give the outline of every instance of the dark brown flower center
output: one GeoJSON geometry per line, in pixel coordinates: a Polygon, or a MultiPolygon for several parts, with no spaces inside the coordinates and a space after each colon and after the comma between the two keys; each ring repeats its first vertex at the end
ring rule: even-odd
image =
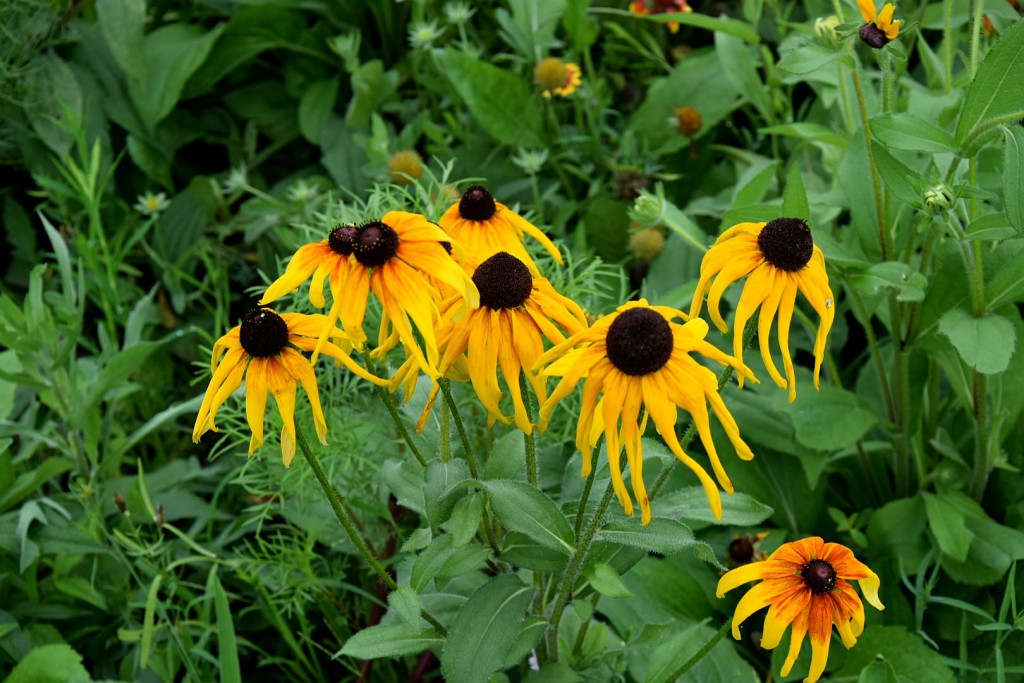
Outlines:
{"type": "Polygon", "coordinates": [[[755,547],[749,538],[745,537],[735,539],[731,542],[728,548],[728,554],[731,560],[738,564],[749,564],[753,559],[755,547]]]}
{"type": "Polygon", "coordinates": [[[358,262],[367,267],[378,267],[384,264],[397,253],[399,242],[398,234],[394,229],[380,221],[374,221],[358,227],[357,231],[352,240],[352,250],[358,262]]]}
{"type": "Polygon", "coordinates": [[[357,227],[353,225],[338,225],[333,228],[328,237],[328,246],[335,252],[343,256],[347,256],[353,253],[353,240],[358,231],[357,227]]]}
{"type": "Polygon", "coordinates": [[[778,218],[766,224],[757,238],[758,245],[766,260],[772,265],[784,271],[795,272],[800,270],[808,264],[813,253],[814,244],[809,227],[803,220],[794,218],[778,218]]]}
{"type": "Polygon", "coordinates": [[[890,42],[885,32],[879,28],[873,23],[867,23],[860,28],[859,35],[862,41],[874,49],[880,49],[890,42]]]}
{"type": "Polygon", "coordinates": [[[239,335],[241,345],[246,353],[253,357],[270,357],[278,355],[287,344],[289,331],[286,323],[279,315],[267,308],[253,308],[246,313],[241,323],[239,335]]]}
{"type": "Polygon", "coordinates": [[[620,370],[627,375],[638,376],[652,373],[663,367],[670,357],[674,347],[673,333],[667,320],[658,312],[648,308],[633,308],[622,313],[610,324],[606,337],[608,359],[620,370]]]}
{"type": "Polygon", "coordinates": [[[819,594],[829,592],[833,589],[836,579],[836,573],[831,564],[823,560],[811,560],[804,568],[801,574],[804,580],[804,584],[810,588],[814,594],[819,594]]]}
{"type": "Polygon", "coordinates": [[[476,270],[472,278],[480,294],[480,305],[496,310],[517,308],[525,303],[532,291],[533,279],[526,265],[517,258],[506,252],[499,252],[483,262],[476,270]]]}
{"type": "Polygon", "coordinates": [[[473,185],[465,192],[459,203],[459,212],[462,218],[473,221],[486,221],[493,217],[497,209],[494,197],[483,186],[473,185]]]}

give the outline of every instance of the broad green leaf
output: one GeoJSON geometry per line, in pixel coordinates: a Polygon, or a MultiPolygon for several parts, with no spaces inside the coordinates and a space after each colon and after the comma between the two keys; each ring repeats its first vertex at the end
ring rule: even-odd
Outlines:
{"type": "Polygon", "coordinates": [[[783,53],[777,66],[782,71],[794,76],[805,77],[831,65],[837,59],[845,62],[849,60],[841,51],[829,48],[816,43],[805,43],[799,46],[783,53]]]}
{"type": "Polygon", "coordinates": [[[221,683],[241,683],[241,677],[237,642],[231,609],[225,591],[215,572],[211,572],[210,577],[215,605],[217,633],[217,644],[221,683]]]}
{"type": "Polygon", "coordinates": [[[494,445],[484,465],[484,479],[516,479],[524,468],[525,459],[524,454],[524,436],[522,431],[516,429],[502,436],[494,445]]]}
{"type": "Polygon", "coordinates": [[[1012,323],[1004,317],[991,313],[979,319],[962,308],[955,308],[946,312],[939,320],[938,330],[949,339],[965,363],[984,374],[993,374],[1001,372],[1006,369],[1015,350],[1016,334],[1012,323]]]}
{"type": "Polygon", "coordinates": [[[1021,250],[995,272],[985,286],[985,294],[988,299],[987,307],[990,311],[1008,303],[1024,300],[1024,250],[1021,250]]]}
{"type": "Polygon", "coordinates": [[[1016,236],[1019,232],[1011,224],[1005,213],[991,213],[974,220],[968,225],[966,239],[971,240],[999,241],[1016,236]]]}
{"type": "Polygon", "coordinates": [[[85,420],[86,415],[97,408],[104,399],[108,391],[115,390],[124,386],[132,375],[139,370],[148,358],[154,351],[162,346],[163,342],[153,341],[147,341],[138,343],[122,350],[112,357],[98,377],[89,384],[81,402],[77,405],[73,419],[76,424],[85,420]]]}
{"type": "Polygon", "coordinates": [[[724,16],[715,17],[707,14],[693,13],[673,13],[651,14],[643,18],[664,23],[672,22],[727,34],[740,38],[747,42],[755,45],[760,43],[760,37],[756,29],[748,23],[735,19],[731,19],[724,16]]]}
{"type": "Polygon", "coordinates": [[[537,134],[540,117],[536,102],[526,81],[515,73],[499,68],[486,61],[476,59],[458,50],[448,49],[439,54],[439,60],[452,84],[482,128],[500,143],[514,146],[539,147],[543,144],[537,134]]]}
{"type": "Polygon", "coordinates": [[[389,593],[387,598],[389,606],[397,613],[407,627],[414,630],[419,628],[421,624],[421,602],[418,593],[409,586],[399,586],[399,588],[389,593]]]}
{"type": "Polygon", "coordinates": [[[846,148],[849,144],[849,138],[844,135],[822,125],[813,123],[801,122],[767,127],[760,129],[762,133],[791,137],[840,148],[846,148]]]}
{"type": "Polygon", "coordinates": [[[310,142],[314,144],[319,144],[324,129],[331,116],[337,97],[340,84],[340,79],[336,76],[331,78],[318,80],[305,89],[300,100],[298,112],[299,122],[299,128],[303,136],[310,142]]]}
{"type": "Polygon", "coordinates": [[[1024,232],[1024,130],[1019,126],[1008,126],[1005,130],[1006,143],[1004,161],[1003,191],[1004,207],[1006,215],[1010,223],[1020,232],[1024,232]]]}
{"type": "Polygon", "coordinates": [[[787,173],[786,185],[784,190],[782,216],[793,218],[800,218],[806,221],[810,220],[810,208],[805,187],[798,163],[792,163],[787,173]]]}
{"type": "Polygon", "coordinates": [[[852,446],[868,432],[877,422],[877,417],[866,401],[855,394],[830,384],[823,384],[817,392],[807,390],[799,392],[796,401],[790,406],[796,440],[808,448],[820,451],[833,451],[852,446]]]}
{"type": "Polygon", "coordinates": [[[506,657],[518,639],[525,615],[534,593],[533,588],[525,585],[518,576],[504,575],[492,579],[475,591],[459,612],[451,626],[440,659],[445,679],[453,683],[467,683],[483,681],[504,665],[506,657]]]}
{"type": "Polygon", "coordinates": [[[500,559],[514,566],[539,572],[557,573],[564,571],[569,557],[563,552],[535,543],[526,535],[510,531],[505,537],[501,552],[500,559]]]}
{"type": "Polygon", "coordinates": [[[202,64],[223,29],[224,24],[206,32],[197,24],[171,23],[155,30],[145,37],[143,54],[147,72],[143,84],[129,83],[128,91],[134,107],[147,130],[153,131],[158,123],[167,116],[178,102],[187,80],[202,64]]]}
{"type": "Polygon", "coordinates": [[[373,113],[379,110],[381,104],[393,95],[398,86],[399,74],[393,70],[385,71],[381,60],[375,59],[361,65],[351,76],[351,87],[354,95],[350,101],[345,119],[347,126],[358,129],[368,128],[373,113]]]}
{"type": "Polygon", "coordinates": [[[157,222],[153,234],[153,246],[168,262],[176,263],[195,248],[199,242],[204,230],[210,225],[217,209],[217,204],[211,179],[201,176],[193,177],[186,189],[175,196],[170,205],[157,222]]]}
{"type": "MultiPolygon", "coordinates": [[[[715,635],[719,622],[716,618],[709,623],[696,624],[668,638],[659,638],[652,652],[645,658],[646,672],[643,680],[647,683],[677,683],[670,675],[697,654],[715,635]]],[[[685,683],[753,683],[758,677],[751,666],[738,653],[730,636],[719,641],[716,646],[678,681],[685,683]]]]}
{"type": "Polygon", "coordinates": [[[615,521],[609,522],[596,533],[595,540],[619,544],[665,555],[670,555],[690,547],[696,543],[691,529],[684,524],[675,520],[655,516],[647,526],[643,525],[637,520],[615,521]]]}
{"type": "Polygon", "coordinates": [[[420,592],[432,581],[451,556],[452,552],[452,538],[450,534],[446,534],[434,538],[415,560],[410,575],[410,584],[415,591],[420,592]]]}
{"type": "Polygon", "coordinates": [[[82,656],[67,644],[46,644],[34,648],[15,666],[3,683],[88,683],[93,680],[82,664],[82,656]]]}
{"type": "Polygon", "coordinates": [[[523,482],[507,480],[495,480],[484,483],[492,509],[502,523],[510,530],[525,534],[540,544],[568,555],[575,551],[572,529],[565,517],[555,504],[547,497],[531,485],[523,482]]]}
{"type": "Polygon", "coordinates": [[[757,71],[758,60],[747,44],[737,36],[724,32],[716,32],[715,37],[715,48],[724,67],[725,74],[739,92],[746,96],[766,121],[771,121],[774,117],[771,99],[757,71]]]}
{"type": "Polygon", "coordinates": [[[348,639],[336,656],[345,655],[361,660],[398,657],[419,653],[431,648],[439,647],[445,642],[444,638],[432,630],[417,631],[402,625],[375,625],[358,632],[348,639]]]}
{"type": "Polygon", "coordinates": [[[427,468],[424,489],[424,496],[427,516],[432,528],[436,533],[438,527],[448,520],[457,499],[455,488],[470,478],[469,468],[465,460],[459,459],[453,459],[447,462],[438,460],[430,462],[427,468]]]}
{"type": "Polygon", "coordinates": [[[527,617],[522,624],[516,641],[506,656],[501,669],[506,669],[517,665],[530,655],[547,629],[549,623],[546,618],[537,616],[527,617]]]}
{"type": "MultiPolygon", "coordinates": [[[[847,651],[844,666],[833,674],[836,680],[853,679],[872,662],[879,658],[891,665],[902,683],[954,683],[956,679],[950,669],[944,664],[942,656],[928,645],[919,637],[906,631],[902,626],[881,626],[872,623],[858,639],[856,646],[847,651]]],[[[867,605],[868,610],[874,609],[867,605]]]]}
{"type": "Polygon", "coordinates": [[[0,512],[6,511],[19,503],[28,496],[39,489],[43,484],[52,478],[74,468],[73,462],[69,459],[58,457],[51,457],[43,460],[33,468],[20,474],[11,486],[0,494],[0,512]]]}
{"type": "Polygon", "coordinates": [[[923,208],[923,191],[919,175],[893,156],[884,146],[876,141],[872,141],[872,148],[875,162],[886,187],[899,199],[916,208],[923,208]]]}
{"type": "Polygon", "coordinates": [[[455,548],[438,570],[436,576],[442,579],[449,579],[466,574],[483,566],[490,554],[490,549],[477,544],[472,544],[455,548]]]}
{"type": "Polygon", "coordinates": [[[983,514],[966,518],[965,523],[967,528],[974,536],[966,559],[963,563],[948,558],[943,564],[944,571],[958,583],[977,586],[985,586],[1004,582],[1014,562],[1024,559],[1024,533],[995,522],[983,514]]]}
{"type": "Polygon", "coordinates": [[[474,492],[458,500],[452,511],[449,524],[449,529],[453,537],[454,546],[459,547],[470,541],[475,535],[479,529],[485,505],[485,496],[479,492],[474,492]]]}
{"type": "Polygon", "coordinates": [[[952,135],[940,128],[910,113],[902,112],[879,115],[870,120],[872,135],[890,149],[907,150],[938,153],[955,151],[956,143],[952,135]]]}
{"type": "Polygon", "coordinates": [[[562,17],[562,23],[569,38],[569,43],[575,53],[582,53],[596,41],[598,34],[598,29],[596,19],[588,15],[590,0],[568,0],[565,13],[562,17]]]}
{"type": "Polygon", "coordinates": [[[967,92],[956,130],[956,139],[965,152],[973,155],[975,144],[985,131],[1000,123],[1007,123],[1024,118],[1024,89],[1018,86],[1024,82],[1024,22],[1016,22],[996,43],[984,58],[967,92]]]}
{"type": "Polygon", "coordinates": [[[723,515],[720,521],[715,518],[710,508],[703,488],[699,486],[689,486],[658,497],[656,504],[659,515],[663,517],[678,518],[690,522],[731,526],[749,527],[761,524],[775,512],[772,508],[758,501],[748,494],[740,492],[722,498],[723,515]]]}
{"type": "Polygon", "coordinates": [[[959,507],[951,501],[948,494],[934,494],[922,492],[929,525],[941,550],[952,559],[962,562],[966,559],[974,534],[966,528],[964,517],[959,507]]]}
{"type": "Polygon", "coordinates": [[[778,162],[771,160],[760,158],[756,163],[742,173],[737,181],[732,203],[734,207],[742,207],[759,203],[765,196],[775,179],[775,173],[778,162]]]}
{"type": "Polygon", "coordinates": [[[626,587],[618,573],[609,564],[599,563],[589,566],[584,574],[592,587],[604,596],[612,598],[627,598],[632,597],[631,591],[626,587]]]}
{"type": "Polygon", "coordinates": [[[96,0],[96,11],[99,25],[110,49],[119,66],[123,69],[129,80],[136,85],[143,85],[147,71],[144,48],[144,39],[146,16],[146,0],[96,0]]]}
{"type": "Polygon", "coordinates": [[[927,278],[911,266],[902,262],[888,261],[871,266],[866,271],[848,276],[848,283],[862,293],[868,295],[892,291],[896,293],[897,300],[905,302],[918,302],[924,300],[927,278]]]}
{"type": "Polygon", "coordinates": [[[32,61],[36,67],[31,78],[26,79],[33,105],[29,123],[41,142],[58,157],[66,157],[74,142],[73,134],[67,129],[68,123],[82,123],[85,110],[82,88],[69,65],[53,52],[45,52],[32,61]]]}

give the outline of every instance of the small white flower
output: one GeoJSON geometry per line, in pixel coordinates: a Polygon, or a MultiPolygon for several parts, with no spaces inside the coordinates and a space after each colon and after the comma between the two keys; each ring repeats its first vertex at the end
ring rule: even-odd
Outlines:
{"type": "Polygon", "coordinates": [[[511,157],[511,161],[529,175],[534,175],[540,171],[548,159],[548,152],[546,149],[534,150],[529,150],[521,147],[517,155],[511,157]]]}
{"type": "Polygon", "coordinates": [[[247,166],[243,161],[239,166],[232,169],[229,173],[221,188],[223,194],[231,194],[246,187],[248,183],[247,180],[247,166]]]}
{"type": "Polygon", "coordinates": [[[133,208],[144,216],[155,216],[165,210],[170,206],[170,202],[167,198],[165,193],[162,192],[158,193],[148,192],[137,197],[137,201],[133,208]]]}
{"type": "Polygon", "coordinates": [[[289,200],[295,202],[301,202],[309,200],[315,197],[318,192],[318,186],[315,182],[307,184],[304,179],[300,179],[288,189],[286,195],[289,200]]]}
{"type": "Polygon", "coordinates": [[[429,22],[418,22],[410,26],[409,31],[409,40],[410,44],[413,49],[428,49],[432,47],[434,42],[443,35],[444,30],[438,27],[437,23],[433,19],[429,22]]]}
{"type": "Polygon", "coordinates": [[[459,25],[466,24],[475,12],[468,3],[457,1],[448,3],[444,7],[445,18],[450,24],[459,25]]]}

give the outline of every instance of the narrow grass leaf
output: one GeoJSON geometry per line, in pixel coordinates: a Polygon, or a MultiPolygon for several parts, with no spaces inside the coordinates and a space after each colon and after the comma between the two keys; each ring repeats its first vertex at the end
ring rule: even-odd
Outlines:
{"type": "Polygon", "coordinates": [[[238,647],[230,604],[222,585],[215,572],[211,572],[209,582],[212,586],[215,607],[217,632],[218,638],[217,645],[221,679],[221,683],[242,683],[238,653],[238,647]]]}

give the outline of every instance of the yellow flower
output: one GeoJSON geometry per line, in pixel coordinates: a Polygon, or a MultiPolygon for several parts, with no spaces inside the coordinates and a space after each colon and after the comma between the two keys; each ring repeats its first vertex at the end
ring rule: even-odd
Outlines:
{"type": "MultiPolygon", "coordinates": [[[[693,10],[688,4],[687,0],[636,0],[630,3],[629,9],[634,16],[642,18],[652,13],[658,14],[665,13],[691,13],[693,10]]],[[[679,22],[670,21],[666,24],[672,34],[676,33],[679,29],[679,22]]]]}
{"type": "Polygon", "coordinates": [[[468,357],[468,374],[476,393],[489,414],[489,423],[511,421],[500,410],[501,391],[498,382],[499,366],[512,399],[515,425],[529,435],[532,428],[520,389],[520,374],[524,372],[540,403],[547,399],[545,381],[533,369],[542,354],[544,336],[552,343],[565,342],[567,334],[575,334],[586,328],[585,314],[576,303],[558,294],[546,279],[533,276],[522,261],[505,252],[499,252],[486,260],[474,271],[473,280],[480,293],[480,307],[460,319],[458,315],[458,301],[452,297],[444,303],[441,317],[443,326],[438,342],[445,350],[440,365],[441,373],[446,374],[465,353],[468,357]]]}
{"type": "Polygon", "coordinates": [[[719,598],[732,589],[753,580],[763,579],[740,600],[735,612],[732,628],[734,638],[740,639],[739,628],[742,622],[758,610],[769,607],[764,624],[761,648],[772,649],[778,646],[785,630],[792,624],[793,630],[788,654],[781,671],[782,676],[788,675],[800,651],[805,636],[809,634],[812,651],[812,662],[805,683],[815,683],[823,673],[827,660],[833,623],[847,648],[852,647],[863,630],[865,619],[864,605],[849,581],[856,580],[869,603],[880,610],[885,609],[878,597],[879,577],[856,559],[848,548],[814,537],[782,545],[765,561],[744,565],[725,574],[719,581],[717,592],[719,598]]]}
{"type": "Polygon", "coordinates": [[[805,221],[793,218],[779,218],[767,223],[741,223],[725,231],[703,258],[700,276],[690,313],[691,317],[699,315],[706,292],[711,319],[724,334],[729,330],[719,311],[719,302],[728,285],[749,274],[739,301],[734,320],[734,354],[741,362],[743,351],[743,329],[757,308],[761,308],[758,331],[761,354],[769,373],[778,386],[789,389],[789,402],[796,398],[795,373],[789,349],[789,330],[798,290],[803,293],[820,317],[814,348],[814,381],[817,388],[826,339],[834,318],[833,295],[830,291],[823,253],[814,243],[805,221]],[[771,326],[777,312],[778,316],[778,333],[787,379],[783,378],[773,362],[768,344],[771,326]]]}
{"type": "Polygon", "coordinates": [[[617,311],[596,321],[591,328],[578,333],[546,352],[537,363],[548,364],[542,374],[563,377],[540,411],[540,428],[546,426],[555,404],[569,394],[584,377],[581,411],[577,425],[576,447],[583,455],[583,477],[591,472],[591,452],[603,432],[605,437],[614,489],[627,514],[633,514],[633,504],[625,487],[619,465],[620,447],[625,446],[634,495],[641,508],[644,525],[651,520],[650,506],[643,479],[641,438],[649,416],[673,453],[699,477],[716,518],[721,518],[722,508],[719,490],[702,465],[685,453],[675,434],[677,405],[690,413],[719,483],[730,495],[734,488],[725,472],[712,440],[707,406],[709,402],[740,457],[748,461],[754,455],[740,437],[737,425],[719,395],[717,375],[689,355],[694,351],[737,370],[739,374],[757,382],[748,367],[704,341],[709,326],[698,318],[681,325],[670,322],[676,318],[686,320],[685,314],[669,307],[651,306],[643,299],[620,306],[617,311]],[[642,406],[647,411],[642,424],[638,424],[642,406]]]}
{"type": "Polygon", "coordinates": [[[542,89],[542,93],[545,98],[551,98],[552,94],[562,97],[569,97],[582,84],[582,80],[580,67],[574,63],[569,63],[555,57],[549,57],[540,61],[537,65],[534,72],[535,80],[542,89]]]}
{"type": "Polygon", "coordinates": [[[886,3],[881,11],[876,14],[874,0],[857,0],[858,7],[866,24],[861,27],[859,34],[862,40],[871,47],[877,49],[884,47],[887,43],[897,37],[900,29],[901,21],[892,19],[895,9],[893,3],[886,3]]]}
{"type": "MultiPolygon", "coordinates": [[[[391,325],[409,353],[413,354],[419,367],[432,377],[437,377],[438,351],[434,334],[434,322],[438,315],[437,300],[441,297],[431,281],[441,282],[452,288],[472,309],[478,305],[478,293],[470,278],[443,248],[451,239],[439,227],[418,214],[392,210],[379,220],[344,228],[344,235],[333,245],[330,240],[301,248],[292,261],[303,258],[293,269],[291,262],[285,275],[270,287],[261,303],[266,303],[297,286],[315,269],[309,297],[315,305],[323,305],[322,286],[325,277],[330,273],[333,302],[328,317],[328,326],[340,318],[346,333],[354,343],[361,346],[367,339],[362,327],[370,290],[380,300],[384,311],[384,326],[391,325]],[[415,337],[414,326],[422,338],[422,343],[415,337]]],[[[329,327],[325,328],[313,352],[314,362],[327,336],[329,327]]]]}
{"type": "MultiPolygon", "coordinates": [[[[249,455],[263,444],[264,418],[268,392],[274,396],[283,420],[281,443],[284,466],[290,466],[296,448],[294,418],[297,383],[302,385],[310,399],[317,436],[322,443],[326,443],[327,428],[319,399],[315,374],[309,361],[295,349],[311,351],[328,322],[325,316],[288,313],[279,315],[267,308],[254,308],[245,315],[241,324],[224,335],[214,344],[211,364],[212,378],[205,394],[193,431],[193,441],[197,443],[204,432],[217,430],[215,423],[216,413],[230,395],[240,387],[243,377],[246,381],[246,413],[251,432],[249,455]]],[[[354,373],[378,385],[386,385],[387,381],[376,377],[354,363],[340,346],[327,342],[322,345],[322,352],[338,361],[354,373]]],[[[345,334],[336,328],[327,328],[331,337],[346,340],[345,334]]]]}
{"type": "Polygon", "coordinates": [[[564,262],[559,250],[543,232],[494,198],[487,189],[478,184],[467,189],[460,200],[448,208],[439,220],[439,225],[465,250],[467,259],[470,263],[479,263],[498,252],[506,252],[525,263],[534,277],[539,277],[540,273],[523,245],[524,234],[536,239],[560,265],[564,262]]]}

